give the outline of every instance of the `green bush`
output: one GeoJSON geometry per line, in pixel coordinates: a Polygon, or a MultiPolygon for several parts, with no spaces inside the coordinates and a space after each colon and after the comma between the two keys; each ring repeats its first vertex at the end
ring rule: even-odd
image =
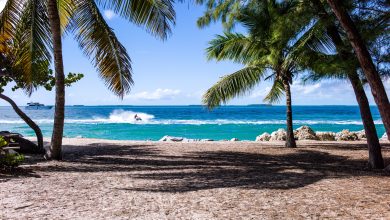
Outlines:
{"type": "Polygon", "coordinates": [[[8,153],[8,151],[4,150],[4,147],[8,146],[8,144],[4,137],[0,136],[0,167],[15,167],[21,164],[24,160],[24,155],[18,153],[14,154],[8,153]]]}

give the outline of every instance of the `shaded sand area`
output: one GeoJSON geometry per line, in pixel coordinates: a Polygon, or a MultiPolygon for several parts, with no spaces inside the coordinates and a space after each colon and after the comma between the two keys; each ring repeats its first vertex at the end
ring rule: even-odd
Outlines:
{"type": "MultiPolygon", "coordinates": [[[[109,141],[88,139],[65,139],[65,157],[63,162],[45,161],[30,157],[28,164],[23,165],[17,174],[0,174],[0,219],[127,219],[308,219],[327,218],[358,219],[390,219],[390,176],[381,171],[365,171],[367,151],[363,142],[298,142],[299,149],[284,149],[282,143],[228,142],[193,143],[172,143],[109,141]]],[[[386,164],[390,164],[390,145],[387,141],[383,150],[386,164]]]]}

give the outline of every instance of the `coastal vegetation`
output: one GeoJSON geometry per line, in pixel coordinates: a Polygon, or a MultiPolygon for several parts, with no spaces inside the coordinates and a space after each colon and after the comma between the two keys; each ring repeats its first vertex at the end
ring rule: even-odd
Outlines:
{"type": "Polygon", "coordinates": [[[27,84],[31,84],[33,74],[39,71],[40,65],[34,65],[37,59],[51,62],[52,54],[54,58],[55,86],[55,109],[53,131],[50,149],[45,157],[60,160],[62,156],[61,148],[63,135],[65,112],[65,82],[64,67],[62,55],[62,37],[64,33],[72,33],[85,55],[90,58],[108,88],[121,98],[128,93],[133,82],[132,75],[131,61],[126,50],[119,41],[113,31],[105,21],[98,6],[107,9],[111,9],[122,17],[140,26],[144,26],[147,30],[156,36],[165,39],[169,33],[171,25],[175,23],[175,14],[171,0],[153,1],[120,1],[116,0],[104,1],[83,0],[79,1],[73,0],[49,0],[45,1],[29,0],[16,1],[10,0],[6,4],[0,16],[1,23],[0,30],[8,37],[13,39],[18,31],[23,30],[23,40],[19,46],[22,50],[19,55],[23,61],[21,65],[31,73],[25,80],[27,84]]]}
{"type": "MultiPolygon", "coordinates": [[[[286,1],[268,0],[263,1],[255,0],[244,1],[236,0],[195,0],[196,4],[206,5],[205,15],[198,19],[198,27],[205,27],[211,23],[221,21],[225,32],[209,42],[207,53],[209,59],[230,60],[245,65],[243,69],[222,78],[204,94],[203,103],[211,109],[225,103],[230,99],[247,94],[255,86],[266,80],[272,81],[273,85],[264,101],[271,103],[280,101],[284,94],[286,102],[286,147],[296,148],[293,126],[291,85],[294,81],[301,80],[306,83],[313,82],[324,79],[347,79],[351,84],[356,97],[364,127],[369,151],[369,163],[372,168],[384,168],[379,140],[364,87],[365,82],[369,85],[378,108],[388,137],[390,130],[390,105],[381,79],[389,76],[389,60],[387,42],[389,16],[387,10],[389,6],[386,1],[376,0],[367,1],[307,0],[290,0],[286,1]],[[235,26],[244,27],[245,33],[233,32],[235,26]]],[[[15,88],[22,88],[29,96],[37,87],[44,87],[49,90],[55,88],[55,105],[53,131],[47,158],[60,159],[64,125],[65,87],[80,79],[82,75],[72,73],[65,77],[62,55],[62,37],[66,34],[73,35],[83,53],[90,59],[108,88],[121,98],[128,93],[133,83],[131,61],[127,52],[103,17],[101,9],[109,9],[128,21],[143,27],[159,39],[166,39],[175,23],[175,13],[172,0],[146,1],[129,0],[125,1],[61,0],[38,1],[34,0],[8,0],[0,15],[2,88],[10,82],[17,83],[15,88]],[[54,61],[54,76],[48,67],[54,61]]],[[[13,101],[2,92],[0,97],[10,103],[20,116],[36,133],[39,147],[43,148],[42,133],[37,125],[25,114],[21,111],[13,101]]]]}
{"type": "MultiPolygon", "coordinates": [[[[374,50],[376,42],[388,33],[388,25],[389,18],[384,11],[374,9],[374,7],[388,7],[385,3],[352,1],[344,5],[337,1],[327,1],[331,7],[318,0],[300,1],[248,1],[244,2],[232,0],[224,2],[212,1],[198,1],[207,5],[208,11],[197,21],[200,27],[206,26],[212,22],[221,21],[227,31],[231,31],[234,26],[238,24],[244,27],[249,34],[245,36],[241,34],[227,33],[210,42],[211,47],[207,48],[208,57],[220,60],[226,59],[245,64],[244,69],[224,77],[205,93],[203,102],[211,109],[230,99],[244,94],[260,82],[262,78],[268,79],[271,77],[264,77],[264,60],[269,63],[273,59],[283,65],[273,67],[274,70],[288,73],[284,80],[276,81],[264,101],[272,101],[279,97],[283,90],[286,95],[287,117],[287,131],[286,146],[294,147],[292,130],[291,97],[289,86],[293,79],[293,73],[299,72],[306,75],[305,80],[318,80],[322,78],[347,78],[351,83],[356,96],[367,138],[369,153],[369,165],[374,168],[383,168],[384,164],[377,134],[362,81],[369,81],[376,102],[380,110],[384,125],[390,114],[390,106],[381,79],[381,75],[389,75],[387,71],[380,75],[377,69],[388,68],[388,51],[382,52],[385,48],[377,50],[378,65],[374,66],[366,45],[374,50]],[[357,17],[358,29],[366,35],[364,44],[362,38],[354,23],[349,16],[347,10],[351,11],[357,17]],[[347,30],[347,37],[342,38],[344,31],[336,27],[337,19],[344,19],[340,23],[343,28],[347,30]],[[272,48],[278,44],[285,45],[276,52],[272,48]],[[361,11],[355,12],[356,7],[368,6],[361,11]],[[284,62],[282,56],[289,57],[290,62],[284,62]],[[330,15],[330,8],[335,12],[336,16],[330,15]],[[255,18],[248,22],[248,14],[255,18]],[[264,27],[274,31],[270,32],[265,31],[264,27]],[[364,73],[364,77],[359,74],[360,69],[364,73]],[[283,55],[275,57],[275,53],[283,55]],[[363,51],[361,55],[356,50],[363,51]],[[352,47],[347,42],[351,41],[352,47]]],[[[390,131],[385,124],[386,132],[390,131]]]]}

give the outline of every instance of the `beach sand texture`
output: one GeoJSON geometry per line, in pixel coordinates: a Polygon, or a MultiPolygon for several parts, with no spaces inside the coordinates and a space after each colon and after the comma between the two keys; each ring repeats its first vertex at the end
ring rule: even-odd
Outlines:
{"type": "MultiPolygon", "coordinates": [[[[300,141],[296,149],[283,148],[283,142],[269,142],[265,143],[245,142],[172,143],[150,142],[113,141],[89,139],[64,139],[64,161],[45,161],[35,158],[30,158],[17,175],[0,174],[0,219],[325,219],[390,219],[390,176],[382,171],[368,171],[364,169],[368,153],[363,142],[324,142],[300,141]]],[[[387,141],[383,146],[383,152],[386,164],[390,164],[390,145],[387,141]]]]}

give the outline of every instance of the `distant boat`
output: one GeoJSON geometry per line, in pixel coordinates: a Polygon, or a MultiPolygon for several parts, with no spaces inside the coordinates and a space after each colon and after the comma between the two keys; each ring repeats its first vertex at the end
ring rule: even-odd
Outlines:
{"type": "Polygon", "coordinates": [[[45,110],[50,109],[53,107],[51,106],[46,106],[43,104],[41,104],[37,102],[31,102],[26,104],[28,105],[25,108],[25,109],[30,110],[45,110]]]}

